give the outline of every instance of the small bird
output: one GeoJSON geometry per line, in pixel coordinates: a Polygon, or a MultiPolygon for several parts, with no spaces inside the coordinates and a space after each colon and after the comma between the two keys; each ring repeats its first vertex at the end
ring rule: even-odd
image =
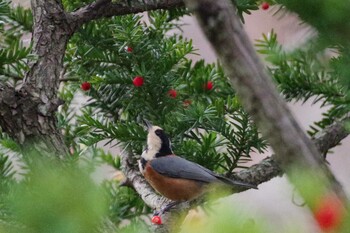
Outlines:
{"type": "Polygon", "coordinates": [[[151,186],[162,195],[173,201],[164,208],[160,212],[155,214],[156,215],[163,213],[182,201],[188,201],[197,198],[206,192],[211,185],[219,185],[235,187],[240,186],[248,188],[258,188],[254,185],[232,180],[217,174],[206,168],[200,165],[175,155],[174,154],[171,148],[171,143],[168,137],[162,128],[153,125],[145,119],[148,130],[147,143],[147,149],[143,152],[139,161],[139,169],[151,186]]]}

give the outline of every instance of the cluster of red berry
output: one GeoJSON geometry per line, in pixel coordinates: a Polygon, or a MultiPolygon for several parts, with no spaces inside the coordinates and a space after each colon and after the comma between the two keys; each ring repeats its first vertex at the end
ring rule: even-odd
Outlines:
{"type": "MultiPolygon", "coordinates": [[[[133,85],[136,87],[140,87],[144,85],[144,78],[141,76],[135,76],[133,80],[133,85]]],[[[203,89],[207,91],[209,91],[213,89],[214,85],[215,84],[211,81],[209,81],[203,85],[203,89]]],[[[84,91],[89,91],[91,88],[91,83],[86,81],[81,84],[81,89],[84,91]]],[[[177,96],[177,91],[174,89],[170,89],[168,92],[169,97],[172,98],[176,98],[177,96]]],[[[126,46],[125,49],[126,52],[131,53],[133,52],[133,48],[129,46],[126,46]]],[[[185,100],[184,102],[184,106],[187,107],[191,104],[191,101],[189,100],[185,100]]]]}

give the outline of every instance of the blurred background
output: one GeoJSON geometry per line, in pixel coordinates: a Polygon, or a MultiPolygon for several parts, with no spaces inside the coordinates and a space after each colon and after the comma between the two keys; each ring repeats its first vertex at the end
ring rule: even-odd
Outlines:
{"type": "MultiPolygon", "coordinates": [[[[282,226],[279,232],[284,232],[283,227],[290,226],[294,224],[302,225],[306,228],[306,232],[317,232],[316,227],[310,226],[311,216],[305,208],[299,206],[302,202],[284,175],[259,186],[259,190],[252,190],[231,196],[228,199],[238,205],[242,205],[251,214],[252,220],[257,216],[266,216],[273,224],[282,226]]],[[[270,7],[270,9],[254,11],[252,15],[245,16],[246,21],[244,26],[249,36],[252,43],[257,39],[261,38],[263,33],[268,34],[272,29],[277,33],[279,41],[282,43],[285,49],[289,49],[301,44],[308,38],[316,33],[305,24],[301,24],[297,16],[280,12],[276,13],[279,7],[270,7]]],[[[350,150],[350,138],[343,140],[343,144],[332,150],[327,159],[334,174],[343,185],[346,192],[350,194],[350,157],[347,155],[350,150]]],[[[193,40],[193,45],[197,48],[200,55],[191,57],[194,60],[205,59],[209,64],[217,60],[215,53],[201,31],[196,21],[193,17],[186,17],[182,19],[185,26],[182,28],[184,36],[193,40]]],[[[300,124],[306,131],[313,122],[321,119],[321,115],[327,108],[322,108],[318,105],[313,105],[311,101],[302,104],[298,102],[288,104],[294,115],[300,124]]],[[[104,166],[103,168],[95,174],[99,177],[97,181],[103,177],[113,177],[116,172],[104,166]]],[[[23,5],[29,7],[31,1],[27,0],[13,0],[14,3],[23,5]]],[[[270,153],[263,155],[252,155],[253,162],[257,163],[270,153]]],[[[77,107],[86,100],[81,97],[77,99],[77,107]]]]}

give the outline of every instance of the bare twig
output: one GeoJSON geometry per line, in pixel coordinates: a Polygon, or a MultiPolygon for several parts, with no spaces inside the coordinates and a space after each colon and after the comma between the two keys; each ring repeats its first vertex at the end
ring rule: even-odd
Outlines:
{"type": "Polygon", "coordinates": [[[349,132],[344,126],[345,122],[349,121],[350,119],[350,114],[346,114],[343,118],[340,119],[335,121],[334,123],[318,133],[315,137],[314,142],[319,150],[322,154],[326,155],[329,149],[334,147],[339,144],[341,140],[345,138],[349,133],[349,132]]]}
{"type": "Polygon", "coordinates": [[[69,77],[71,78],[60,78],[59,81],[62,82],[67,82],[71,81],[76,82],[81,80],[78,78],[73,78],[69,77]]]}
{"type": "Polygon", "coordinates": [[[131,0],[133,1],[124,0],[118,1],[114,3],[110,0],[98,0],[77,10],[69,14],[70,21],[78,28],[83,24],[96,19],[115,16],[141,12],[159,9],[171,9],[184,6],[183,0],[131,0]]]}

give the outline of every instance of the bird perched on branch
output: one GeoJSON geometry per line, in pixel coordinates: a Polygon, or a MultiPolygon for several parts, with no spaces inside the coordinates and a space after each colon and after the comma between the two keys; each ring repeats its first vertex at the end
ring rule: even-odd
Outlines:
{"type": "Polygon", "coordinates": [[[161,214],[168,210],[179,202],[192,200],[200,196],[206,192],[210,186],[218,185],[236,187],[240,186],[248,188],[256,188],[256,185],[248,184],[243,182],[232,180],[217,174],[206,168],[200,165],[175,155],[174,154],[171,148],[171,143],[168,137],[162,128],[153,125],[149,122],[145,120],[148,129],[147,144],[147,149],[143,152],[139,161],[139,169],[151,186],[158,192],[170,200],[174,201],[161,210],[161,212],[155,215],[161,214]]]}

